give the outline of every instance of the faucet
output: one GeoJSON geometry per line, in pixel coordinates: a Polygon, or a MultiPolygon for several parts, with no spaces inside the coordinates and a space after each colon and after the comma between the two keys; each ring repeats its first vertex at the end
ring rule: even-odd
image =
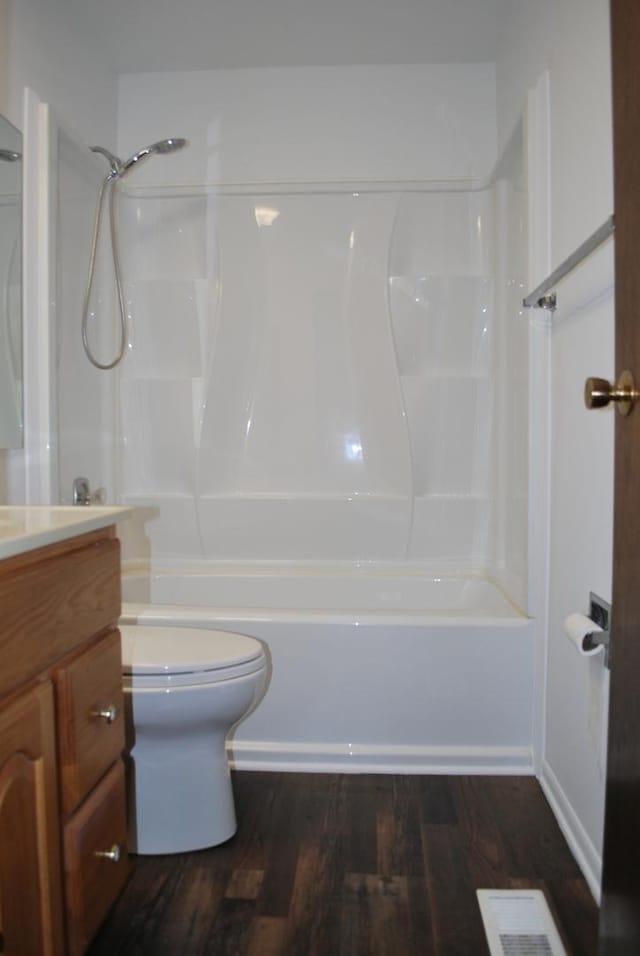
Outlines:
{"type": "Polygon", "coordinates": [[[99,505],[106,503],[106,490],[102,487],[99,488],[92,494],[89,480],[85,477],[76,477],[73,482],[73,504],[82,506],[99,505]]]}

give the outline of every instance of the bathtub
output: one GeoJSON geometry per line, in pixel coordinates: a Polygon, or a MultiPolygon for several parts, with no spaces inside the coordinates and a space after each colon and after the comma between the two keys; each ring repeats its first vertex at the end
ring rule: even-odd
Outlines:
{"type": "Polygon", "coordinates": [[[232,732],[228,744],[230,763],[240,769],[422,773],[532,773],[532,718],[535,626],[486,577],[426,576],[419,572],[231,569],[213,566],[156,570],[124,569],[122,622],[221,628],[254,636],[266,643],[271,661],[268,690],[256,710],[232,732]]]}

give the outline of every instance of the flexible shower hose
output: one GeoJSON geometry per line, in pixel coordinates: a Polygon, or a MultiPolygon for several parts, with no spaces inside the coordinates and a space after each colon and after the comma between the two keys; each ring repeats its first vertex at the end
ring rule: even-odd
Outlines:
{"type": "Polygon", "coordinates": [[[82,340],[85,353],[93,366],[101,370],[109,370],[117,366],[123,358],[127,341],[127,325],[119,255],[119,235],[116,204],[116,190],[118,177],[110,173],[102,182],[97,202],[87,282],[82,315],[82,340]],[[103,363],[97,360],[92,351],[88,339],[88,325],[90,301],[94,277],[95,265],[105,191],[109,186],[109,208],[112,255],[117,291],[120,320],[120,342],[116,356],[111,362],[103,363]]]}

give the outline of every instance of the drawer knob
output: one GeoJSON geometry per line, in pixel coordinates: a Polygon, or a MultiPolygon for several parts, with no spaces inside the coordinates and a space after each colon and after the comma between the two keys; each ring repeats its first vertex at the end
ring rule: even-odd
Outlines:
{"type": "Polygon", "coordinates": [[[102,851],[94,851],[94,856],[105,859],[114,863],[118,863],[122,854],[120,848],[116,843],[108,850],[102,851]]]}
{"type": "Polygon", "coordinates": [[[115,705],[112,704],[105,708],[101,708],[91,711],[91,717],[98,719],[104,719],[108,724],[114,723],[118,715],[118,711],[115,705]]]}

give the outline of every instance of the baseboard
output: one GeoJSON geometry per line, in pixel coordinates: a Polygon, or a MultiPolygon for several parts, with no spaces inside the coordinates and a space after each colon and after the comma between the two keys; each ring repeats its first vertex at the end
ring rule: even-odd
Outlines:
{"type": "Polygon", "coordinates": [[[539,782],[563,834],[582,872],[596,902],[600,904],[602,863],[602,859],[573,808],[554,772],[547,761],[543,761],[539,782]]]}
{"type": "Polygon", "coordinates": [[[452,774],[533,775],[532,751],[526,747],[433,747],[294,742],[230,740],[227,745],[230,764],[234,769],[249,770],[305,772],[435,774],[452,774]]]}

